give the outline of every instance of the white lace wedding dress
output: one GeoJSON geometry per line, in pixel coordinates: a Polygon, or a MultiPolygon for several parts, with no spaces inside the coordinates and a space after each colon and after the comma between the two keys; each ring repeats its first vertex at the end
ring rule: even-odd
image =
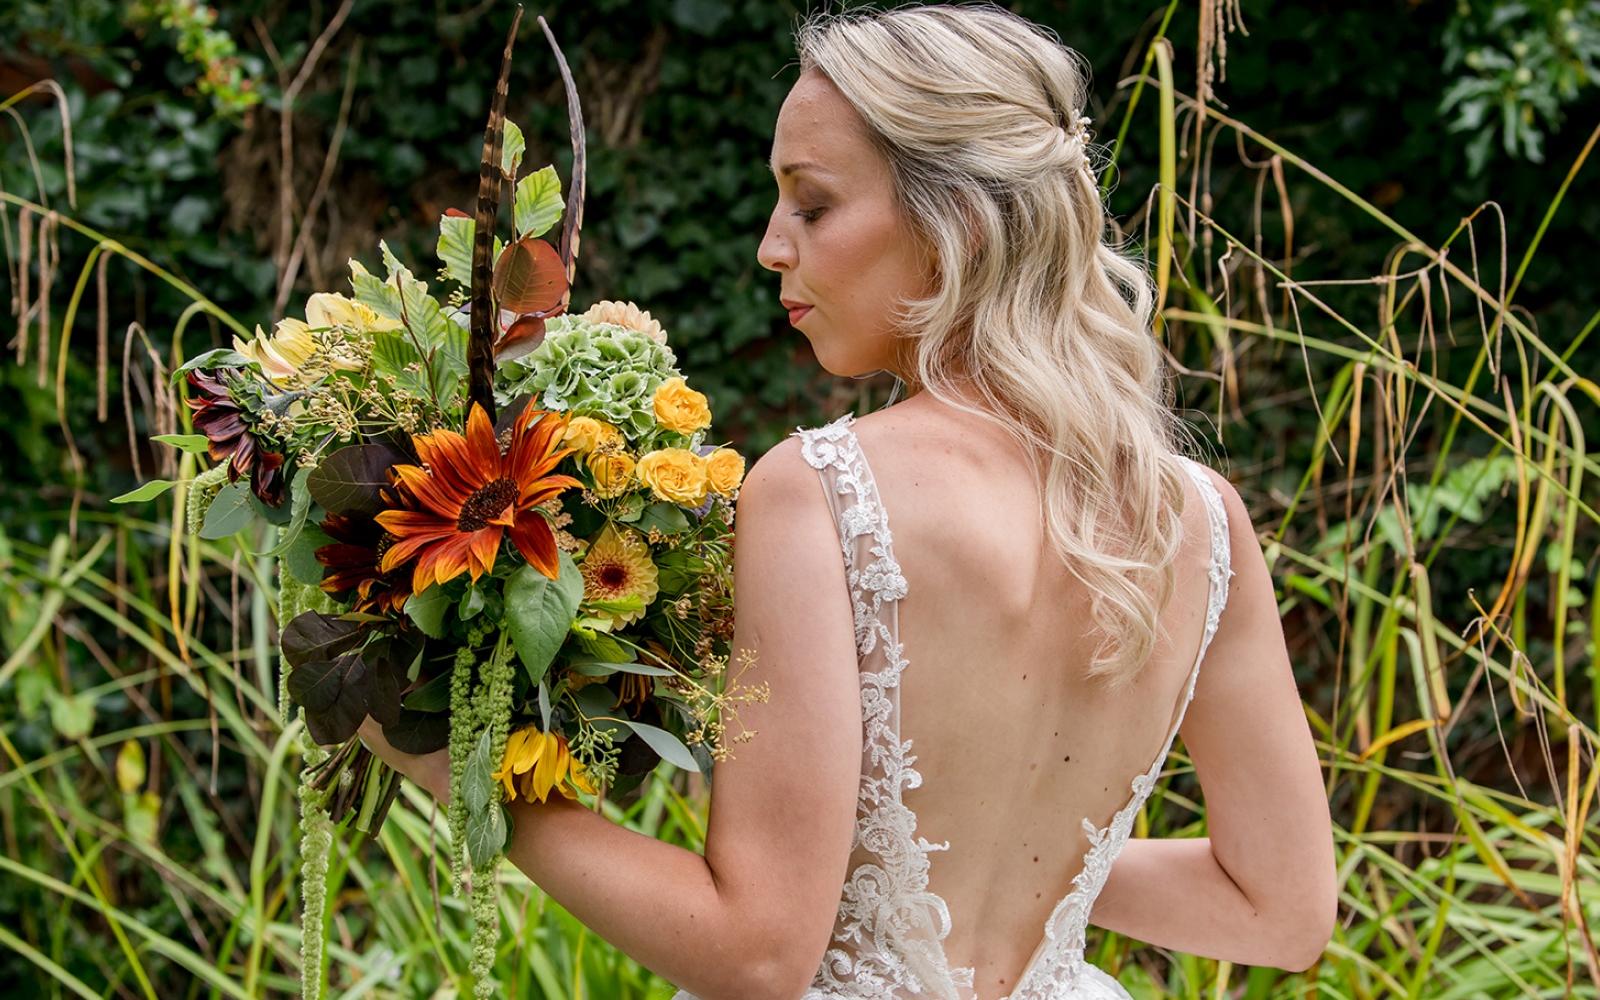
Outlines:
{"type": "MultiPolygon", "coordinates": [[[[974,967],[950,967],[942,945],[952,923],[946,902],[928,889],[929,853],[949,849],[949,841],[935,845],[916,835],[917,817],[902,801],[902,791],[919,787],[924,779],[912,766],[911,741],[899,739],[899,686],[906,664],[898,634],[898,603],[908,589],[892,550],[889,520],[847,414],[822,427],[799,430],[803,456],[820,474],[840,535],[854,608],[865,738],[855,837],[832,939],[804,1000],[895,1000],[912,997],[975,1000],[974,967]]],[[[1226,601],[1231,570],[1226,515],[1220,495],[1199,464],[1184,459],[1208,506],[1211,546],[1208,610],[1201,644],[1163,749],[1147,770],[1131,778],[1131,796],[1104,829],[1082,820],[1090,845],[1070,892],[1055,907],[1014,991],[998,1000],[1132,1000],[1118,981],[1083,958],[1089,913],[1131,831],[1135,816],[1153,789],[1193,694],[1199,668],[1226,601]]],[[[681,989],[671,1000],[698,1000],[681,989]]]]}

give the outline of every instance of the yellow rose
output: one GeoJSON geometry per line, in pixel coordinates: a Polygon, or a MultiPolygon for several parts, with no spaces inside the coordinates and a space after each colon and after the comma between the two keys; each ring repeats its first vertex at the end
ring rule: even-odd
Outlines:
{"type": "Polygon", "coordinates": [[[632,458],[622,452],[613,451],[593,454],[589,456],[586,464],[595,482],[595,493],[602,498],[611,499],[621,495],[631,489],[635,463],[632,458]]]}
{"type": "Polygon", "coordinates": [[[653,409],[658,422],[666,430],[687,434],[708,427],[711,422],[711,414],[706,398],[702,393],[688,388],[682,377],[674,377],[663,383],[656,391],[653,398],[653,409]]]}
{"type": "Polygon", "coordinates": [[[575,448],[581,453],[586,455],[606,444],[623,442],[622,433],[611,424],[586,416],[575,416],[568,423],[564,438],[564,443],[575,448]]]}
{"type": "Polygon", "coordinates": [[[687,449],[669,448],[650,452],[639,460],[637,470],[638,478],[652,489],[657,498],[690,507],[697,507],[705,501],[708,488],[706,464],[702,458],[687,449]]]}
{"type": "Polygon", "coordinates": [[[705,462],[709,487],[712,491],[725,496],[731,495],[739,487],[745,472],[745,461],[740,454],[730,448],[718,448],[705,458],[705,462]]]}

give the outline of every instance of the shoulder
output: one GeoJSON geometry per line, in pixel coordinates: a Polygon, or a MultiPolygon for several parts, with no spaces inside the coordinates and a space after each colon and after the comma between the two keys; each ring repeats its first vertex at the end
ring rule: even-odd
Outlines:
{"type": "Polygon", "coordinates": [[[1256,546],[1256,537],[1249,510],[1234,484],[1225,475],[1199,460],[1190,460],[1200,470],[1216,492],[1222,503],[1228,525],[1231,549],[1236,555],[1247,545],[1256,546]]]}
{"type": "Polygon", "coordinates": [[[816,470],[803,454],[803,440],[797,435],[791,435],[764,453],[749,470],[740,489],[738,508],[741,513],[753,508],[766,508],[776,505],[804,503],[809,497],[821,498],[816,470]]]}

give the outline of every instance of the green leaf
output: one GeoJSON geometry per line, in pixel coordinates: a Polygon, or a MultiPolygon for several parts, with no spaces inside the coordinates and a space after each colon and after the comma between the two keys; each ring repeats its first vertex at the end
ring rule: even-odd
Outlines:
{"type": "Polygon", "coordinates": [[[351,270],[351,284],[356,300],[372,308],[384,317],[397,320],[402,318],[400,293],[396,288],[369,272],[358,260],[351,258],[348,263],[351,270]]]}
{"type": "Polygon", "coordinates": [[[497,803],[480,813],[469,813],[467,828],[467,846],[474,866],[481,866],[493,860],[503,849],[507,834],[507,823],[503,807],[497,803]]]}
{"type": "Polygon", "coordinates": [[[402,701],[403,708],[424,712],[444,712],[449,708],[451,672],[447,671],[429,680],[403,696],[402,701]]]}
{"type": "Polygon", "coordinates": [[[493,773],[496,769],[491,763],[491,733],[486,728],[468,757],[464,774],[462,791],[463,799],[470,813],[480,813],[487,809],[493,800],[494,784],[493,773]]]}
{"type": "Polygon", "coordinates": [[[110,499],[111,503],[122,503],[143,502],[151,500],[163,494],[176,485],[176,481],[160,480],[154,480],[143,484],[133,490],[110,499]]]}
{"type": "Polygon", "coordinates": [[[252,494],[246,481],[242,480],[223,486],[210,506],[199,532],[201,538],[213,540],[229,537],[249,525],[255,515],[251,504],[252,494]]]}
{"type": "Polygon", "coordinates": [[[452,603],[445,593],[442,585],[435,584],[408,598],[404,606],[404,611],[423,632],[431,638],[441,638],[445,635],[443,621],[445,613],[452,603]]]}
{"type": "Polygon", "coordinates": [[[192,454],[204,454],[208,452],[209,442],[205,434],[161,434],[152,436],[151,440],[167,444],[181,451],[192,454]]]}
{"type": "Polygon", "coordinates": [[[699,771],[699,764],[686,746],[675,736],[666,730],[636,721],[628,721],[621,724],[631,729],[665,761],[685,770],[699,771]]]}
{"type": "Polygon", "coordinates": [[[51,723],[58,735],[65,740],[74,741],[87,737],[92,730],[95,715],[95,700],[92,694],[65,695],[52,689],[47,695],[50,705],[51,723]]]}
{"type": "Polygon", "coordinates": [[[524,177],[517,183],[514,198],[514,226],[517,238],[542,236],[560,219],[564,209],[560,180],[552,164],[524,177]]]}
{"type": "Polygon", "coordinates": [[[649,505],[637,522],[636,528],[647,535],[652,528],[669,535],[680,533],[689,529],[689,521],[683,510],[675,504],[663,502],[657,502],[649,505]]]}
{"type": "Polygon", "coordinates": [[[508,630],[521,660],[532,681],[540,682],[567,636],[583,592],[582,576],[569,556],[563,551],[560,555],[558,579],[552,581],[533,567],[525,565],[512,574],[505,587],[505,612],[508,630]]]}
{"type": "Polygon", "coordinates": [[[296,580],[306,584],[319,585],[323,578],[323,566],[316,558],[315,553],[317,549],[334,541],[314,523],[306,526],[281,557],[288,573],[296,580]]]}
{"type": "Polygon", "coordinates": [[[311,495],[306,482],[313,471],[310,466],[301,466],[296,472],[290,484],[291,506],[291,517],[289,523],[280,533],[281,537],[279,543],[271,549],[261,553],[266,556],[280,556],[294,544],[305,525],[311,505],[311,495]]]}
{"type": "Polygon", "coordinates": [[[501,169],[509,177],[514,177],[521,163],[525,149],[525,139],[522,131],[516,123],[508,119],[503,122],[501,169]]]}
{"type": "Polygon", "coordinates": [[[440,233],[436,246],[437,253],[444,266],[448,278],[466,287],[471,287],[471,263],[475,230],[475,220],[471,217],[445,215],[440,219],[440,233]]]}
{"type": "Polygon", "coordinates": [[[578,660],[569,664],[570,669],[576,673],[587,676],[607,676],[618,672],[631,673],[652,676],[676,676],[670,669],[639,663],[608,662],[593,660],[578,660]]]}
{"type": "Polygon", "coordinates": [[[186,362],[172,373],[168,384],[175,385],[181,377],[191,370],[206,370],[223,367],[241,367],[254,366],[256,363],[246,356],[228,348],[217,348],[205,352],[186,362]]]}

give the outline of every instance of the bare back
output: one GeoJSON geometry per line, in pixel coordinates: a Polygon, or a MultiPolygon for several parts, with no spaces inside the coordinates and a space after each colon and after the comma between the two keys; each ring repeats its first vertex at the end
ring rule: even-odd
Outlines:
{"type": "Polygon", "coordinates": [[[900,688],[899,735],[911,743],[922,785],[904,792],[904,803],[917,816],[917,835],[949,849],[932,855],[927,889],[949,906],[950,930],[942,945],[950,967],[973,969],[975,996],[984,1000],[1011,992],[1041,942],[1042,930],[1084,866],[1091,839],[1082,821],[1102,830],[1130,800],[1130,781],[1162,755],[1206,628],[1213,535],[1199,485],[1188,481],[1175,592],[1161,619],[1163,637],[1152,660],[1130,686],[1112,695],[1084,675],[1090,655],[1088,592],[1052,553],[1040,518],[1037,488],[1023,452],[1002,429],[980,418],[916,398],[854,424],[893,532],[893,549],[908,586],[898,608],[898,632],[908,668],[900,688]]]}

